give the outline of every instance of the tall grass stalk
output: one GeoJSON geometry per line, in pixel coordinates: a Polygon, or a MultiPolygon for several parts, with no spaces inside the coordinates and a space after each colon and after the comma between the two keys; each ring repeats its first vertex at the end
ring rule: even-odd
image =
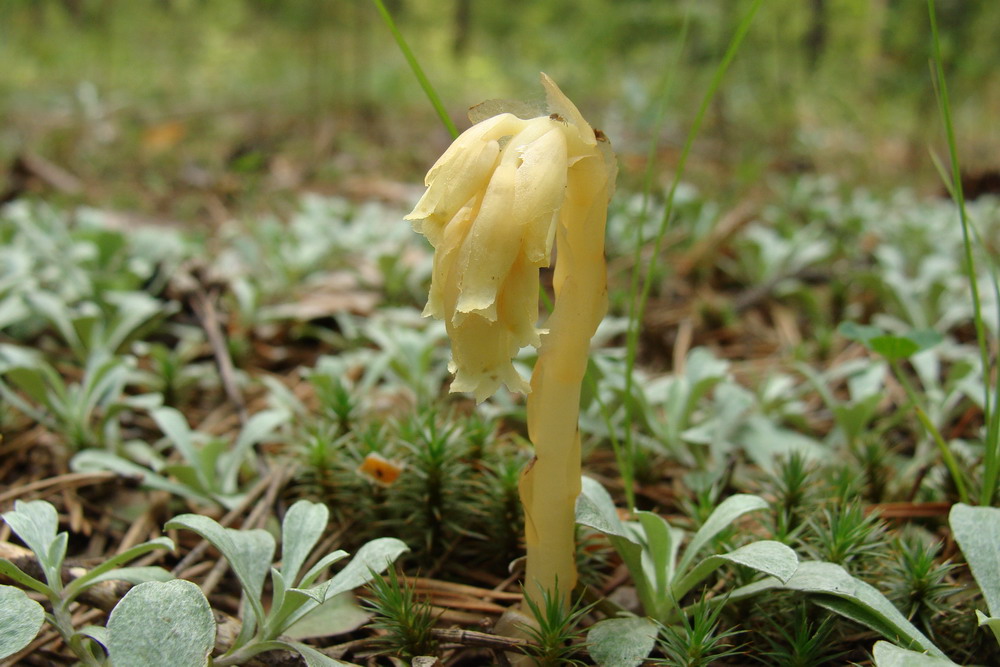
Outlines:
{"type": "Polygon", "coordinates": [[[948,469],[954,483],[961,502],[970,503],[963,474],[954,455],[949,448],[940,431],[933,423],[922,406],[918,393],[906,376],[898,361],[890,360],[889,364],[895,376],[906,393],[918,419],[938,447],[943,461],[948,469]]]}
{"type": "Polygon", "coordinates": [[[966,272],[970,287],[974,313],[974,323],[981,359],[983,383],[983,408],[986,431],[984,445],[984,468],[979,503],[983,505],[991,505],[1000,476],[1000,407],[997,403],[997,392],[993,391],[989,343],[984,323],[972,241],[973,232],[966,210],[961,178],[961,174],[947,85],[944,72],[934,0],[927,0],[932,39],[933,52],[932,65],[935,78],[935,92],[946,135],[951,167],[949,190],[957,205],[962,229],[966,272]]]}
{"type": "Polygon", "coordinates": [[[451,135],[453,139],[459,137],[459,131],[447,112],[438,94],[429,80],[382,0],[373,0],[376,7],[383,21],[393,36],[400,50],[442,122],[451,135]]]}
{"type": "MultiPolygon", "coordinates": [[[[629,425],[633,422],[634,403],[632,399],[633,385],[633,375],[638,349],[638,339],[653,280],[656,259],[660,253],[663,240],[673,220],[673,205],[677,188],[684,174],[689,155],[711,103],[715,96],[728,69],[751,26],[762,0],[754,0],[750,8],[743,17],[732,37],[722,60],[716,68],[709,86],[698,109],[679,158],[672,183],[667,195],[661,220],[653,241],[653,251],[642,280],[641,254],[647,240],[642,238],[641,227],[637,235],[630,289],[629,320],[627,335],[625,390],[626,427],[623,456],[618,456],[629,507],[634,507],[635,503],[633,484],[634,472],[632,468],[635,454],[634,434],[629,425]]],[[[651,186],[652,160],[647,167],[643,209],[645,212],[651,186]]],[[[657,140],[655,135],[650,150],[650,156],[655,155],[657,140]]]]}

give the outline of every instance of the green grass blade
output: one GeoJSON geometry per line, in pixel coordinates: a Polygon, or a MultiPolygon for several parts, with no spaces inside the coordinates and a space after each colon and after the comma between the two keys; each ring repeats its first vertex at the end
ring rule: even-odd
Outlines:
{"type": "Polygon", "coordinates": [[[382,19],[393,36],[400,50],[442,122],[453,138],[459,136],[459,131],[445,109],[443,103],[424,72],[409,46],[382,0],[373,0],[374,4],[382,19]]]}
{"type": "MultiPolygon", "coordinates": [[[[633,252],[633,263],[629,294],[629,328],[627,332],[626,377],[624,400],[628,425],[632,424],[632,377],[637,351],[637,336],[632,335],[633,323],[637,321],[634,315],[637,309],[640,284],[642,253],[645,243],[642,231],[647,221],[660,134],[666,117],[667,100],[673,87],[674,75],[680,68],[681,59],[687,41],[691,11],[686,11],[671,65],[667,67],[659,88],[657,97],[659,101],[656,111],[652,136],[647,154],[646,168],[643,177],[642,201],[637,223],[636,242],[633,252]]],[[[623,444],[612,433],[610,440],[625,490],[627,508],[634,508],[636,503],[634,490],[636,455],[634,435],[630,426],[626,426],[623,444]]],[[[610,425],[610,416],[605,419],[610,425]]]]}
{"type": "MultiPolygon", "coordinates": [[[[652,284],[655,261],[660,252],[663,240],[672,221],[673,205],[677,187],[684,174],[689,155],[711,103],[715,96],[728,69],[751,26],[762,0],[754,0],[750,8],[743,17],[732,37],[722,60],[716,68],[708,88],[697,111],[693,124],[688,134],[676,168],[674,178],[667,196],[663,215],[653,243],[652,258],[640,283],[641,267],[640,255],[644,242],[639,233],[633,269],[627,338],[625,393],[626,424],[632,424],[632,408],[633,374],[637,353],[639,333],[652,284]]],[[[626,430],[624,459],[631,462],[634,442],[631,430],[626,430]]],[[[630,506],[634,506],[634,492],[630,483],[625,486],[630,506]]],[[[647,195],[644,199],[644,210],[652,177],[647,173],[647,195]]],[[[650,154],[656,154],[654,144],[650,154]]],[[[623,478],[627,472],[622,469],[623,478]]]]}
{"type": "Polygon", "coordinates": [[[973,250],[971,226],[967,214],[961,180],[961,174],[947,85],[944,72],[934,0],[927,0],[931,31],[933,51],[932,63],[935,75],[935,91],[946,135],[951,165],[949,190],[958,207],[962,229],[966,271],[972,296],[974,312],[974,324],[981,357],[984,398],[983,404],[984,422],[987,426],[986,440],[984,444],[985,458],[980,500],[981,505],[991,505],[1000,475],[1000,441],[993,416],[994,408],[992,401],[990,353],[983,318],[973,250]]]}

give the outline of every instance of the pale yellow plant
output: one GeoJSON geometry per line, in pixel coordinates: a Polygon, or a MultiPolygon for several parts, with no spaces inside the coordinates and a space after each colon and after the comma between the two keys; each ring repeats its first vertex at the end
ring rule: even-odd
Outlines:
{"type": "Polygon", "coordinates": [[[604,243],[607,205],[614,188],[617,166],[607,138],[593,129],[551,79],[542,74],[550,114],[527,118],[501,112],[474,125],[457,138],[426,175],[427,190],[408,217],[435,249],[432,283],[424,314],[444,320],[452,343],[452,392],[471,391],[479,402],[492,395],[503,384],[510,390],[527,394],[528,432],[536,453],[522,477],[520,491],[526,518],[527,567],[525,589],[533,597],[546,589],[568,595],[576,580],[574,549],[574,505],[580,490],[581,465],[578,426],[580,390],[587,364],[590,340],[608,308],[604,243]],[[550,265],[554,245],[557,258],[553,272],[554,308],[543,329],[538,328],[539,269],[550,265]],[[529,384],[511,363],[521,347],[538,346],[538,358],[529,384]]]}

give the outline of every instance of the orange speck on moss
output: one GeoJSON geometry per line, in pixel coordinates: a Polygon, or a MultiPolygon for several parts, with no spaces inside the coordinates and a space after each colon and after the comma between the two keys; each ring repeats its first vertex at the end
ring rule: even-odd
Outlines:
{"type": "Polygon", "coordinates": [[[357,472],[362,475],[377,483],[385,485],[391,485],[398,479],[402,472],[402,466],[391,461],[376,453],[369,453],[365,458],[361,465],[357,468],[357,472]]]}

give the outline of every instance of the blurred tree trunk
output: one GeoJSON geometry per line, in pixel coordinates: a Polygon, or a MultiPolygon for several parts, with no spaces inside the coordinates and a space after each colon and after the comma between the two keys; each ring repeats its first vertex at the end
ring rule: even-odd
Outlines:
{"type": "Polygon", "coordinates": [[[810,0],[810,26],[805,36],[805,46],[807,61],[811,69],[816,69],[825,47],[827,39],[826,4],[826,0],[810,0]]]}
{"type": "Polygon", "coordinates": [[[472,4],[471,0],[456,0],[455,11],[453,53],[456,57],[464,56],[468,48],[471,29],[471,8],[472,4]]]}
{"type": "Polygon", "coordinates": [[[84,13],[82,0],[62,0],[61,4],[62,4],[66,11],[75,21],[79,22],[82,20],[84,13]]]}

